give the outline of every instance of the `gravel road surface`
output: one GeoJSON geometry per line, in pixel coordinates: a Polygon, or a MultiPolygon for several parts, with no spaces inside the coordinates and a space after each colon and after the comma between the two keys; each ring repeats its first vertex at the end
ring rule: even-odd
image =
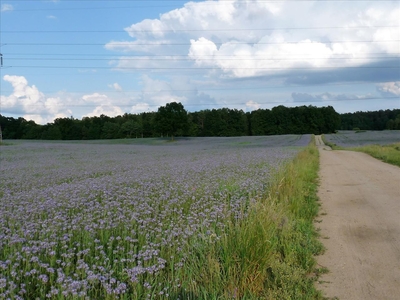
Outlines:
{"type": "Polygon", "coordinates": [[[329,273],[322,275],[316,287],[324,292],[325,297],[344,299],[400,299],[400,168],[395,166],[384,163],[363,153],[348,151],[330,151],[330,148],[324,145],[319,135],[316,140],[320,153],[320,182],[319,195],[321,202],[320,219],[321,223],[315,225],[321,229],[321,240],[326,248],[325,253],[317,258],[318,264],[329,269],[329,273]]]}

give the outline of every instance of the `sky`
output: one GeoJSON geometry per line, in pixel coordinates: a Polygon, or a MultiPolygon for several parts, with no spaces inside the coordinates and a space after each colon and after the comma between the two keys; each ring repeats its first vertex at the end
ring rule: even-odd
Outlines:
{"type": "Polygon", "coordinates": [[[400,1],[334,0],[218,0],[212,1],[68,0],[18,0],[12,1],[0,0],[0,49],[2,64],[0,71],[0,114],[10,117],[21,117],[42,124],[53,122],[55,118],[72,117],[80,119],[87,116],[135,114],[153,111],[170,102],[181,102],[189,112],[222,108],[241,109],[246,112],[258,109],[270,109],[279,105],[290,107],[308,105],[320,107],[331,105],[340,113],[400,108],[400,1]]]}

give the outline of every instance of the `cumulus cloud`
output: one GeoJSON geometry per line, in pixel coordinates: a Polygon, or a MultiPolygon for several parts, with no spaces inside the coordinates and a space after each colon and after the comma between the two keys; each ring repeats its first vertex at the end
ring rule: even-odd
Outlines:
{"type": "MultiPolygon", "coordinates": [[[[40,124],[52,122],[57,118],[69,117],[73,115],[79,118],[83,116],[98,116],[102,114],[110,116],[114,116],[121,115],[128,111],[124,111],[122,106],[129,108],[131,105],[126,104],[126,99],[118,99],[119,103],[117,104],[115,99],[111,98],[106,94],[95,93],[79,96],[63,92],[60,92],[55,95],[47,96],[34,85],[29,85],[27,80],[24,76],[6,75],[2,78],[13,86],[13,91],[10,95],[6,96],[1,95],[1,105],[2,113],[7,114],[15,114],[20,115],[29,120],[33,120],[40,124]]],[[[136,107],[137,112],[141,108],[147,110],[149,105],[141,104],[136,107]]],[[[112,86],[115,88],[121,87],[117,83],[112,86]]]]}
{"type": "Polygon", "coordinates": [[[12,11],[14,10],[13,6],[10,4],[2,4],[1,7],[1,12],[12,11]]]}
{"type": "Polygon", "coordinates": [[[166,58],[177,52],[186,52],[190,63],[186,65],[194,68],[208,76],[230,77],[235,78],[253,77],[290,72],[298,69],[311,70],[328,70],[359,66],[376,61],[371,54],[376,53],[398,55],[398,42],[400,31],[398,27],[388,27],[398,23],[399,7],[393,4],[379,5],[371,2],[352,4],[344,11],[341,6],[315,2],[299,3],[291,1],[267,2],[259,0],[236,0],[232,1],[216,1],[188,2],[181,8],[164,13],[157,19],[147,19],[125,28],[132,41],[114,41],[107,44],[106,49],[140,53],[149,55],[139,62],[121,58],[117,64],[116,68],[156,68],[160,71],[164,69],[170,72],[171,66],[182,67],[181,62],[166,58]],[[154,60],[150,55],[165,55],[165,60],[154,60]],[[304,19],[304,15],[312,15],[316,17],[304,19]],[[304,30],[290,30],[301,26],[304,30]],[[306,28],[316,28],[311,31],[306,28]],[[356,41],[368,41],[363,43],[356,41]]]}
{"type": "Polygon", "coordinates": [[[112,117],[124,114],[124,111],[118,106],[113,104],[112,98],[111,100],[106,94],[92,93],[94,94],[84,95],[82,98],[85,103],[91,104],[95,104],[96,106],[93,110],[92,112],[86,114],[85,116],[91,117],[94,116],[98,116],[102,114],[112,117]]]}
{"type": "Polygon", "coordinates": [[[5,113],[21,114],[28,117],[36,122],[43,123],[52,121],[55,117],[60,115],[65,116],[70,115],[71,111],[66,107],[66,103],[59,98],[55,97],[46,97],[35,85],[29,86],[26,78],[22,76],[6,75],[2,79],[11,84],[13,88],[13,93],[8,96],[1,96],[2,111],[5,113]]]}
{"type": "Polygon", "coordinates": [[[150,111],[150,107],[148,103],[137,103],[131,107],[131,113],[136,114],[138,114],[144,112],[150,111]]]}
{"type": "Polygon", "coordinates": [[[397,82],[389,82],[381,83],[377,85],[377,90],[383,94],[385,95],[396,96],[400,96],[400,81],[395,81],[397,82]]]}

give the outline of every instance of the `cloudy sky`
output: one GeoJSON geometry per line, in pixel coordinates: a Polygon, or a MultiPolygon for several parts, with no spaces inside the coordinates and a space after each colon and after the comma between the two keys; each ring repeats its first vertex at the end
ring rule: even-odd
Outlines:
{"type": "Polygon", "coordinates": [[[181,1],[97,0],[11,1],[1,0],[0,49],[3,60],[0,76],[1,103],[0,114],[13,117],[23,117],[44,124],[58,117],[72,117],[79,118],[103,114],[111,116],[157,110],[160,106],[172,101],[181,102],[188,111],[226,107],[249,111],[260,108],[271,108],[278,105],[293,106],[306,105],[323,106],[332,105],[339,113],[359,111],[400,108],[400,1],[326,0],[313,1],[303,0],[280,1],[252,0],[181,1]]]}

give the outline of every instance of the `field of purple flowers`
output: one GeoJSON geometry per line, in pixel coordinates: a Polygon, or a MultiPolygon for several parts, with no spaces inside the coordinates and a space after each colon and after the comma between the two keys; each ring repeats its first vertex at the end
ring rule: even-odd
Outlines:
{"type": "Polygon", "coordinates": [[[311,136],[289,135],[266,137],[216,138],[181,139],[173,143],[155,139],[122,141],[125,144],[48,142],[35,142],[21,141],[0,148],[0,299],[131,299],[190,298],[190,291],[198,291],[203,281],[211,278],[198,278],[197,271],[203,258],[207,260],[207,248],[224,236],[226,227],[246,217],[247,208],[259,197],[267,193],[270,176],[309,143],[311,136]]]}
{"type": "Polygon", "coordinates": [[[400,142],[400,130],[387,130],[385,131],[340,131],[335,134],[325,134],[324,136],[327,142],[334,144],[341,147],[355,147],[375,144],[380,145],[384,145],[391,144],[396,142],[400,142]]]}

